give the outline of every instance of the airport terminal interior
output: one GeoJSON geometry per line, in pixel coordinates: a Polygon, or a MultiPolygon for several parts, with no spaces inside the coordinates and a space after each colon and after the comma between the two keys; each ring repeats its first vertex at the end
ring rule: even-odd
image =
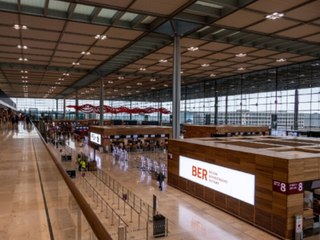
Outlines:
{"type": "Polygon", "coordinates": [[[168,239],[172,240],[215,239],[250,239],[254,240],[291,239],[320,240],[320,0],[41,0],[0,0],[0,181],[0,239],[51,239],[81,240],[110,239],[123,240],[168,239]]]}

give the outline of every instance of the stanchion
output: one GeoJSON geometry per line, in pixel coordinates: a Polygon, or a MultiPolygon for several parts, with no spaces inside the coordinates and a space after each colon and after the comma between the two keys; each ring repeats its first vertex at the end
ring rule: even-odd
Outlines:
{"type": "Polygon", "coordinates": [[[130,208],[130,223],[132,223],[132,208],[130,208]]]}
{"type": "Polygon", "coordinates": [[[147,220],[146,222],[146,239],[148,240],[149,235],[148,232],[149,228],[148,230],[148,224],[149,224],[147,220]]]}
{"type": "Polygon", "coordinates": [[[108,219],[108,207],[106,203],[106,219],[108,219]]]}
{"type": "Polygon", "coordinates": [[[138,228],[140,231],[140,221],[141,215],[142,214],[138,213],[138,228]]]}
{"type": "Polygon", "coordinates": [[[113,214],[114,216],[113,212],[114,212],[111,208],[111,218],[112,218],[111,222],[112,222],[111,224],[113,227],[114,223],[114,219],[113,214]]]}
{"type": "Polygon", "coordinates": [[[118,208],[117,208],[119,211],[120,207],[120,198],[118,194],[118,208]]]}

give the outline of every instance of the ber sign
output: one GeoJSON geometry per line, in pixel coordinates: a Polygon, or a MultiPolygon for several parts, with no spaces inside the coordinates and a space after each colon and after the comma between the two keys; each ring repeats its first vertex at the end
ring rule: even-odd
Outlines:
{"type": "Polygon", "coordinates": [[[254,206],[255,181],[255,177],[254,175],[235,170],[204,162],[183,156],[179,156],[179,176],[199,184],[230,196],[250,204],[254,206]]]}

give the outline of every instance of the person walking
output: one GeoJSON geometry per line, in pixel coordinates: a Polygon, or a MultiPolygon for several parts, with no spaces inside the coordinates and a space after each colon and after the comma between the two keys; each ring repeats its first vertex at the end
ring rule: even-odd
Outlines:
{"type": "Polygon", "coordinates": [[[159,188],[161,192],[163,188],[162,186],[163,180],[164,182],[165,177],[162,173],[161,171],[158,173],[157,180],[159,183],[159,188]]]}

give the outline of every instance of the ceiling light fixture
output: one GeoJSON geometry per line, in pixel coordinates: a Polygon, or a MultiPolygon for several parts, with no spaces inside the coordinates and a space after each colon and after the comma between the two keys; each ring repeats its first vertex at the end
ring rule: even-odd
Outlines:
{"type": "Polygon", "coordinates": [[[85,52],[87,51],[82,51],[81,54],[84,55],[90,55],[91,53],[89,51],[85,52]]]}
{"type": "Polygon", "coordinates": [[[140,93],[140,91],[138,90],[136,90],[136,93],[140,93]]]}
{"type": "Polygon", "coordinates": [[[93,38],[101,40],[104,40],[108,37],[106,35],[102,35],[98,34],[93,38]]]}
{"type": "Polygon", "coordinates": [[[28,76],[21,76],[22,79],[28,79],[28,76]]]}
{"type": "Polygon", "coordinates": [[[183,74],[185,72],[181,71],[180,74],[183,74]]]}
{"type": "Polygon", "coordinates": [[[143,84],[140,82],[138,82],[137,85],[141,86],[143,84]]]}
{"type": "Polygon", "coordinates": [[[26,30],[29,28],[25,25],[22,25],[16,24],[12,27],[17,30],[22,29],[22,30],[26,30]]]}
{"type": "Polygon", "coordinates": [[[276,62],[285,62],[287,60],[284,58],[279,58],[281,59],[277,59],[276,62]]]}
{"type": "Polygon", "coordinates": [[[151,90],[157,89],[155,87],[151,87],[151,90]]]}
{"type": "Polygon", "coordinates": [[[213,77],[217,76],[213,73],[209,75],[211,76],[209,77],[213,77]]]}
{"type": "Polygon", "coordinates": [[[69,76],[69,73],[63,73],[63,76],[69,76]]]}
{"type": "Polygon", "coordinates": [[[142,68],[139,68],[140,71],[146,71],[146,68],[140,67],[142,68]]]}
{"type": "Polygon", "coordinates": [[[187,48],[188,51],[193,51],[191,52],[199,50],[199,47],[192,47],[194,46],[187,48]]]}
{"type": "Polygon", "coordinates": [[[237,57],[244,57],[248,55],[245,53],[240,53],[235,55],[237,57]]]}
{"type": "Polygon", "coordinates": [[[64,78],[58,78],[59,81],[64,81],[64,78]]]}
{"type": "Polygon", "coordinates": [[[108,81],[109,84],[113,84],[113,81],[109,80],[111,81],[108,81]]]}
{"type": "Polygon", "coordinates": [[[155,82],[156,80],[156,78],[151,78],[150,80],[151,82],[155,82]]]}
{"type": "Polygon", "coordinates": [[[209,67],[211,65],[207,63],[203,63],[205,64],[201,64],[201,67],[209,67]]]}
{"type": "Polygon", "coordinates": [[[25,45],[17,45],[17,48],[22,49],[27,49],[29,48],[25,45]]]}
{"type": "Polygon", "coordinates": [[[236,70],[241,71],[242,71],[246,69],[243,67],[241,67],[236,70]]]}
{"type": "Polygon", "coordinates": [[[267,19],[274,20],[278,19],[283,17],[285,15],[282,13],[275,12],[273,13],[268,15],[267,14],[265,18],[267,19]]]}
{"type": "Polygon", "coordinates": [[[77,65],[77,66],[81,64],[78,62],[72,62],[72,65],[77,65]]]}
{"type": "Polygon", "coordinates": [[[132,87],[128,85],[127,87],[126,85],[126,88],[130,88],[132,87]]]}
{"type": "Polygon", "coordinates": [[[27,58],[23,58],[21,57],[17,60],[22,61],[28,61],[28,59],[27,58]]]}
{"type": "Polygon", "coordinates": [[[124,76],[118,76],[119,81],[120,80],[123,80],[124,78],[124,76]]]}
{"type": "Polygon", "coordinates": [[[159,63],[167,63],[169,61],[166,59],[161,59],[160,58],[159,63]]]}
{"type": "Polygon", "coordinates": [[[168,85],[166,84],[163,85],[164,87],[168,87],[168,85]]]}

